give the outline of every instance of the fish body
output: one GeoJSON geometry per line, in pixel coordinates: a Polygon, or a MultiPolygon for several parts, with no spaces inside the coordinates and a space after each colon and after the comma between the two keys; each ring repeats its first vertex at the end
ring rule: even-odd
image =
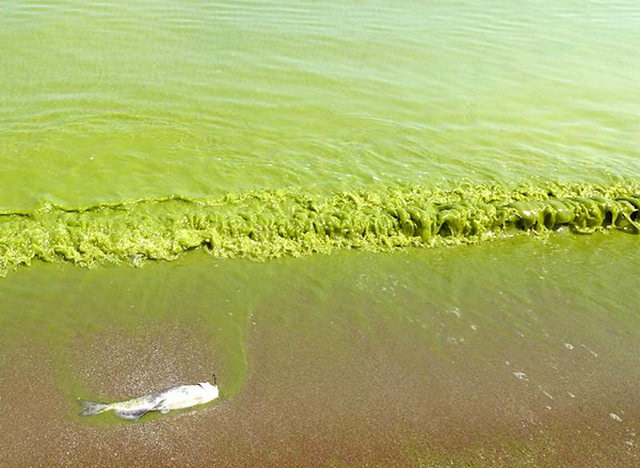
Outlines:
{"type": "Polygon", "coordinates": [[[207,403],[219,397],[219,391],[217,385],[205,382],[191,385],[181,385],[125,401],[110,403],[102,403],[83,400],[78,401],[84,408],[80,415],[86,416],[99,414],[111,410],[119,417],[129,420],[136,420],[150,411],[158,411],[164,414],[172,410],[187,408],[197,405],[207,403]]]}

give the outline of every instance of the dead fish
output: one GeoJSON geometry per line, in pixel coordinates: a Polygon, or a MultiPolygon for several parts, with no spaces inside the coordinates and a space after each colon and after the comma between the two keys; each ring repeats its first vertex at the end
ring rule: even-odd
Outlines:
{"type": "Polygon", "coordinates": [[[84,409],[79,415],[86,416],[99,414],[111,410],[121,418],[129,420],[136,420],[151,411],[158,411],[163,414],[173,410],[187,408],[209,402],[219,397],[219,390],[214,376],[213,383],[203,382],[196,384],[175,386],[164,390],[125,401],[110,403],[102,403],[84,400],[77,400],[84,409]]]}

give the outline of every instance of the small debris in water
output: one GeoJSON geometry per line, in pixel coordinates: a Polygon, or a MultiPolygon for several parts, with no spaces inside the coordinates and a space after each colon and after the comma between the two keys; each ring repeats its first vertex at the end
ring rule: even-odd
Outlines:
{"type": "Polygon", "coordinates": [[[553,400],[553,396],[544,390],[541,389],[542,393],[550,399],[553,400]]]}
{"type": "Polygon", "coordinates": [[[516,371],[518,372],[513,372],[513,374],[517,379],[522,380],[528,380],[527,376],[524,372],[516,371]]]}
{"type": "Polygon", "coordinates": [[[622,422],[622,418],[616,414],[614,413],[609,413],[609,417],[615,421],[618,422],[622,422]]]}
{"type": "Polygon", "coordinates": [[[585,345],[583,344],[581,344],[581,348],[582,347],[588,351],[591,355],[597,358],[599,354],[590,349],[585,345]]]}
{"type": "Polygon", "coordinates": [[[575,395],[573,393],[569,392],[567,392],[568,394],[571,398],[575,398],[575,395]]]}

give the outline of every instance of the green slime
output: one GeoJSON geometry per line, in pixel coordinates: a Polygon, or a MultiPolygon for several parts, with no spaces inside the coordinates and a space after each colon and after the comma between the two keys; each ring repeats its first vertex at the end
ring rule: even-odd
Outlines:
{"type": "Polygon", "coordinates": [[[388,251],[400,248],[479,243],[500,237],[526,233],[538,235],[563,228],[582,233],[614,229],[636,234],[640,233],[640,185],[634,181],[621,181],[608,186],[580,183],[528,185],[510,189],[496,185],[462,185],[454,189],[436,189],[417,186],[406,186],[338,193],[332,196],[312,195],[300,190],[261,191],[229,195],[216,199],[196,199],[174,196],[76,208],[67,208],[50,204],[33,211],[0,213],[0,274],[4,276],[21,265],[30,265],[34,259],[50,262],[68,262],[85,267],[126,262],[139,266],[147,260],[174,260],[185,251],[201,248],[216,257],[262,259],[330,252],[336,249],[354,248],[370,251],[388,251]]]}

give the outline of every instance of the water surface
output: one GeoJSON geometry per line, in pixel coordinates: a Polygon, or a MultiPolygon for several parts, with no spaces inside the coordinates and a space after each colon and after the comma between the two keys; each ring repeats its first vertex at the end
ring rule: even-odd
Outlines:
{"type": "Polygon", "coordinates": [[[640,84],[640,8],[636,2],[484,2],[299,2],[258,1],[226,2],[103,2],[98,4],[66,0],[24,3],[4,0],[1,22],[2,81],[1,208],[28,209],[47,201],[69,206],[177,194],[202,197],[258,189],[297,187],[323,193],[402,181],[430,185],[437,183],[457,184],[461,179],[515,183],[538,177],[544,180],[605,183],[640,173],[640,84]]]}

